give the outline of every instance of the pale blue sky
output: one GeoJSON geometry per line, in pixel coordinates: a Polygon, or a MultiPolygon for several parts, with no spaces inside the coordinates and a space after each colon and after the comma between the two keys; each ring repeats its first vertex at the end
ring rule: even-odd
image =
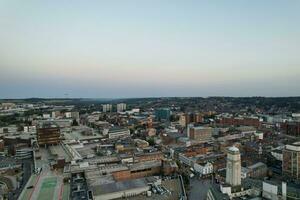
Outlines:
{"type": "Polygon", "coordinates": [[[0,98],[45,97],[64,97],[65,92],[71,97],[140,97],[163,96],[300,96],[299,78],[300,74],[300,0],[235,0],[179,1],[169,0],[129,1],[125,0],[113,1],[71,1],[51,0],[47,1],[19,0],[0,0],[0,98]]]}

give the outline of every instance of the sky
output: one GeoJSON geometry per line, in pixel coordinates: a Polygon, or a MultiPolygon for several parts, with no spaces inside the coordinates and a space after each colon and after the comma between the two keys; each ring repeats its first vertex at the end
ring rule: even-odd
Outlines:
{"type": "Polygon", "coordinates": [[[194,0],[179,1],[173,0],[120,0],[98,1],[30,0],[0,0],[0,98],[28,98],[32,97],[55,98],[67,97],[82,98],[120,98],[143,97],[187,96],[300,96],[300,0],[194,0]]]}

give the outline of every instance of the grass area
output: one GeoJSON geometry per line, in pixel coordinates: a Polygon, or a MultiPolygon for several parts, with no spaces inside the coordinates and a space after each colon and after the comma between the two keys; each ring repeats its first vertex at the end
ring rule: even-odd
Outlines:
{"type": "Polygon", "coordinates": [[[57,182],[57,178],[55,177],[50,177],[52,178],[48,178],[44,179],[39,193],[38,198],[40,200],[53,200],[53,197],[55,189],[57,182]]]}

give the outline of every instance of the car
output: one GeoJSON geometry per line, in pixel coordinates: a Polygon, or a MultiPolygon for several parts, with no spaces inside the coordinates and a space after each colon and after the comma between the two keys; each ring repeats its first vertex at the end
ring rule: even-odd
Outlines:
{"type": "Polygon", "coordinates": [[[28,186],[27,189],[31,189],[35,186],[32,185],[30,186],[28,186]]]}

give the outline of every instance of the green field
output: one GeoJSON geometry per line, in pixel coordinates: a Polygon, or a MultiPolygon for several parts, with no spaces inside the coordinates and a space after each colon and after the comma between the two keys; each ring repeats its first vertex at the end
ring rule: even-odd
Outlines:
{"type": "Polygon", "coordinates": [[[55,177],[51,177],[53,178],[48,178],[44,179],[39,193],[38,198],[40,200],[53,200],[53,197],[56,185],[57,185],[57,178],[55,177]]]}

